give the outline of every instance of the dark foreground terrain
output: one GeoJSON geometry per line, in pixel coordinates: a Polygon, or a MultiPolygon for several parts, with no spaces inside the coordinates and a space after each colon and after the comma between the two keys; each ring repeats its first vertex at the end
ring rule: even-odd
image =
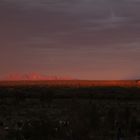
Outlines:
{"type": "Polygon", "coordinates": [[[2,86],[1,84],[0,89],[0,140],[139,140],[140,138],[140,87],[101,87],[73,87],[53,86],[49,87],[45,85],[45,86],[26,85],[14,86],[2,86]]]}

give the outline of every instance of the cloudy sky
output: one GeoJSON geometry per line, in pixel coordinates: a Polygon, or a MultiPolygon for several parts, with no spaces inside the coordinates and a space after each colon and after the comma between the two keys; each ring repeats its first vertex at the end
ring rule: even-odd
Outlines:
{"type": "Polygon", "coordinates": [[[25,73],[36,72],[48,75],[69,76],[74,78],[83,79],[127,79],[140,78],[140,11],[140,0],[0,0],[0,76],[11,73],[25,73]]]}

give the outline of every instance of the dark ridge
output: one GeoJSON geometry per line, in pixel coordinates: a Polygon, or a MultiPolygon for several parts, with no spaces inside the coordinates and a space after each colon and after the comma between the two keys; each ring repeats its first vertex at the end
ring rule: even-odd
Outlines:
{"type": "Polygon", "coordinates": [[[23,80],[19,81],[0,81],[0,86],[28,86],[32,85],[37,86],[58,86],[75,87],[88,87],[105,86],[111,86],[128,87],[135,87],[140,86],[140,80],[38,80],[34,81],[30,80],[23,80]]]}

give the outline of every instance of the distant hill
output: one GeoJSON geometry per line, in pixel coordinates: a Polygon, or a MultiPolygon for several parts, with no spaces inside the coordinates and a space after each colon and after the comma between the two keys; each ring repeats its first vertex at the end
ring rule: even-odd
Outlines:
{"type": "Polygon", "coordinates": [[[47,76],[42,74],[36,73],[31,73],[27,74],[10,74],[1,79],[4,81],[39,81],[54,80],[74,80],[74,79],[69,77],[65,77],[51,76],[47,76]]]}

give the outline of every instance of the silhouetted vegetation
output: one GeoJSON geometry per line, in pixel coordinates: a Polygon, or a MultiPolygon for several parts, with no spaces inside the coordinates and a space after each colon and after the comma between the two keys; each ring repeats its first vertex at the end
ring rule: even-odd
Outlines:
{"type": "Polygon", "coordinates": [[[136,87],[58,87],[36,86],[22,86],[12,87],[0,87],[0,140],[121,140],[119,139],[128,140],[140,139],[140,102],[139,104],[140,96],[140,88],[136,87]]]}

